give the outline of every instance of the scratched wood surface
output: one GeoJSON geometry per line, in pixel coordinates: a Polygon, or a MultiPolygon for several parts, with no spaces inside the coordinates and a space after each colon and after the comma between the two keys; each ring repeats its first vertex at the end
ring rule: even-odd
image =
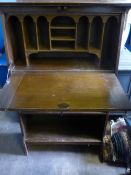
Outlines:
{"type": "Polygon", "coordinates": [[[61,110],[76,111],[101,111],[124,110],[130,110],[131,106],[130,102],[128,102],[127,98],[118,81],[114,74],[108,73],[104,73],[81,71],[48,71],[42,72],[40,71],[36,73],[30,72],[18,76],[22,79],[16,79],[16,73],[12,76],[12,80],[10,85],[8,89],[4,89],[1,93],[1,98],[8,99],[3,101],[1,107],[5,108],[9,110],[27,110],[57,111],[61,110]],[[14,91],[13,95],[9,95],[14,91]]]}

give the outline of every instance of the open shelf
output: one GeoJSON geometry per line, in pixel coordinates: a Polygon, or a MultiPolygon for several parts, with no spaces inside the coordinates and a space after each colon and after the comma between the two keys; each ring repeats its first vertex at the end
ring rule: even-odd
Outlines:
{"type": "Polygon", "coordinates": [[[58,114],[26,114],[28,115],[23,115],[23,119],[26,132],[26,142],[33,143],[39,143],[60,144],[101,144],[102,140],[104,127],[105,119],[105,115],[99,115],[71,114],[62,114],[64,115],[58,114]]]}
{"type": "Polygon", "coordinates": [[[89,45],[90,43],[90,47],[96,48],[100,49],[101,47],[102,42],[101,44],[102,40],[102,31],[103,27],[102,18],[98,16],[96,18],[95,16],[91,24],[90,40],[89,45]]]}
{"type": "Polygon", "coordinates": [[[29,59],[30,66],[36,67],[40,67],[44,69],[45,70],[53,70],[53,69],[57,70],[62,69],[62,70],[73,69],[84,69],[82,70],[90,69],[94,69],[92,70],[98,69],[98,59],[93,55],[86,53],[83,52],[79,53],[78,51],[78,53],[71,51],[71,52],[69,55],[65,50],[62,52],[58,52],[60,51],[53,53],[55,52],[46,52],[34,53],[30,54],[29,59]]]}
{"type": "Polygon", "coordinates": [[[22,28],[21,24],[19,20],[16,16],[11,16],[8,20],[8,25],[10,40],[12,47],[12,51],[14,60],[14,64],[17,65],[24,66],[26,65],[25,54],[24,46],[23,35],[22,28]]]}
{"type": "Polygon", "coordinates": [[[39,47],[41,49],[50,49],[49,33],[49,25],[47,19],[44,17],[40,16],[37,20],[38,35],[39,47]]]}
{"type": "Polygon", "coordinates": [[[26,16],[24,19],[24,29],[25,41],[26,49],[36,49],[37,47],[37,39],[36,30],[36,26],[34,22],[32,17],[30,16],[26,16]]]}
{"type": "Polygon", "coordinates": [[[110,17],[107,21],[105,27],[103,42],[102,52],[101,63],[101,68],[103,69],[107,69],[114,70],[116,66],[116,61],[114,61],[117,57],[117,53],[119,37],[119,25],[120,25],[117,20],[117,18],[113,16],[114,17],[110,17]]]}
{"type": "Polygon", "coordinates": [[[59,50],[66,50],[75,49],[75,42],[73,41],[63,41],[59,40],[61,41],[56,40],[58,41],[54,41],[50,42],[52,43],[52,49],[59,50]]]}
{"type": "Polygon", "coordinates": [[[66,16],[56,16],[58,17],[54,17],[51,22],[51,44],[52,50],[70,50],[75,49],[75,32],[74,28],[76,24],[75,23],[74,19],[72,17],[66,16]]]}
{"type": "Polygon", "coordinates": [[[77,47],[80,48],[87,49],[88,47],[88,40],[89,26],[88,18],[83,16],[83,17],[80,18],[78,23],[77,26],[77,47]]]}
{"type": "Polygon", "coordinates": [[[63,36],[65,37],[61,36],[54,36],[50,39],[52,40],[56,40],[60,41],[58,40],[67,41],[74,41],[76,39],[70,36],[63,36]]]}
{"type": "Polygon", "coordinates": [[[75,30],[73,29],[65,29],[61,28],[63,29],[52,29],[51,32],[51,39],[54,38],[62,38],[63,40],[66,39],[64,40],[69,39],[75,39],[75,30]]]}
{"type": "Polygon", "coordinates": [[[60,30],[65,29],[70,30],[71,29],[75,30],[76,28],[77,27],[64,26],[50,26],[51,29],[56,29],[57,30],[62,29],[60,30]]]}
{"type": "Polygon", "coordinates": [[[51,22],[51,27],[55,27],[59,26],[64,27],[75,27],[75,22],[73,18],[69,16],[57,16],[53,18],[51,22]]]}

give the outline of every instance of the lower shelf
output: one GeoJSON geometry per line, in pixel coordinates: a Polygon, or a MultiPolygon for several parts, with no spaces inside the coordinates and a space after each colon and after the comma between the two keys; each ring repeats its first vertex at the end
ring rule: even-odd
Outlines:
{"type": "Polygon", "coordinates": [[[72,52],[70,57],[70,54],[64,53],[64,56],[62,56],[62,53],[51,53],[47,52],[49,53],[35,53],[30,55],[28,59],[29,59],[29,63],[31,67],[35,68],[35,67],[44,69],[45,70],[64,70],[80,69],[85,70],[90,69],[95,70],[99,68],[99,62],[98,58],[93,55],[86,53],[81,53],[81,55],[78,53],[74,53],[72,52]]]}
{"type": "Polygon", "coordinates": [[[28,143],[39,144],[37,143],[43,144],[41,143],[48,144],[81,144],[99,144],[101,143],[101,139],[94,136],[88,135],[90,134],[83,133],[79,131],[79,134],[76,128],[74,131],[72,127],[72,129],[70,129],[66,126],[62,127],[64,128],[56,128],[58,127],[50,128],[44,128],[44,130],[43,131],[37,130],[38,131],[34,130],[28,131],[27,138],[26,137],[26,142],[28,143]]]}
{"type": "Polygon", "coordinates": [[[84,144],[97,145],[102,143],[102,138],[105,119],[105,116],[101,115],[97,116],[93,115],[89,116],[81,115],[80,116],[74,115],[48,115],[36,114],[38,115],[33,115],[23,116],[24,125],[26,130],[26,137],[25,139],[26,143],[39,144],[73,144],[82,145],[84,144]]]}

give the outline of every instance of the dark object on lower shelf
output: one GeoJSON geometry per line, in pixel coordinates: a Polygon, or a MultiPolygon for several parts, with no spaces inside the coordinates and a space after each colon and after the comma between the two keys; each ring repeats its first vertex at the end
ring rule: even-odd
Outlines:
{"type": "Polygon", "coordinates": [[[116,158],[117,161],[121,161],[126,162],[126,161],[128,154],[129,149],[128,142],[127,134],[124,132],[125,133],[121,132],[116,132],[118,133],[113,134],[111,140],[112,138],[112,140],[114,151],[116,158]]]}
{"type": "Polygon", "coordinates": [[[127,170],[127,174],[130,174],[131,172],[131,164],[130,166],[131,158],[131,151],[130,138],[128,134],[128,132],[118,132],[114,134],[113,134],[111,138],[111,139],[113,146],[113,155],[114,155],[116,160],[114,161],[119,162],[120,162],[124,164],[126,166],[127,170]]]}
{"type": "Polygon", "coordinates": [[[125,166],[126,168],[126,174],[130,174],[131,172],[131,137],[131,132],[130,134],[131,126],[131,119],[129,118],[125,118],[121,117],[116,120],[112,120],[110,123],[111,128],[110,133],[112,134],[107,134],[106,132],[106,139],[107,137],[108,135],[108,140],[107,141],[104,139],[105,140],[107,144],[104,144],[104,148],[106,148],[107,154],[107,156],[103,158],[105,158],[107,157],[106,161],[113,162],[115,162],[117,164],[121,164],[125,166]],[[108,150],[107,148],[108,145],[108,150]]]}

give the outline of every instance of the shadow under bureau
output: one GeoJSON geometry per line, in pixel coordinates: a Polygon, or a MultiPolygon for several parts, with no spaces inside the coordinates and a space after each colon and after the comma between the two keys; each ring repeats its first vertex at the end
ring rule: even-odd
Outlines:
{"type": "Polygon", "coordinates": [[[102,147],[109,116],[113,113],[120,113],[125,114],[131,110],[131,105],[123,91],[116,77],[119,57],[120,43],[122,31],[127,10],[131,5],[131,3],[119,1],[110,3],[103,1],[74,1],[71,3],[67,1],[58,2],[44,1],[35,2],[29,1],[18,1],[14,3],[1,2],[0,7],[3,18],[3,25],[6,51],[11,72],[10,81],[0,92],[0,110],[12,111],[16,111],[19,117],[26,154],[28,150],[27,146],[31,144],[57,144],[100,145],[102,147]]]}

